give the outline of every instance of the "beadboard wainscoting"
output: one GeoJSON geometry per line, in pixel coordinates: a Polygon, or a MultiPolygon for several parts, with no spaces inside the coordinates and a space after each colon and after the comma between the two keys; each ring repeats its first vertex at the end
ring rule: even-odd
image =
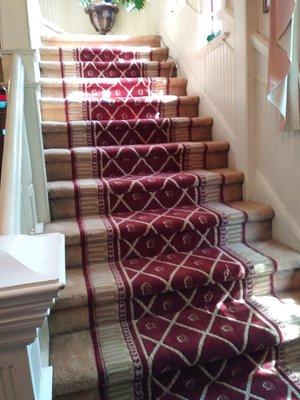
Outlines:
{"type": "Polygon", "coordinates": [[[298,250],[300,249],[300,204],[299,200],[300,192],[300,156],[300,132],[283,133],[279,133],[278,124],[278,113],[274,106],[268,102],[267,97],[268,44],[261,35],[257,34],[252,36],[252,42],[255,53],[255,75],[254,79],[255,85],[254,114],[255,122],[253,131],[254,137],[255,155],[255,173],[251,190],[253,199],[269,204],[274,208],[276,216],[273,226],[273,238],[298,250]]]}
{"type": "MultiPolygon", "coordinates": [[[[276,216],[273,226],[273,234],[275,239],[296,249],[300,250],[300,204],[298,200],[300,193],[300,181],[299,177],[300,165],[300,133],[280,134],[278,128],[278,115],[272,105],[267,100],[267,43],[264,37],[258,33],[254,35],[253,46],[249,48],[250,60],[254,51],[253,69],[249,69],[249,78],[254,86],[253,92],[247,95],[251,110],[248,117],[251,121],[249,130],[238,128],[236,111],[240,105],[235,95],[239,90],[236,76],[239,72],[239,65],[235,51],[235,46],[233,2],[226,2],[226,7],[222,9],[219,16],[223,23],[223,31],[227,33],[202,49],[200,41],[203,16],[187,2],[176,15],[168,15],[168,1],[160,3],[160,34],[179,65],[181,71],[189,80],[189,93],[201,95],[200,109],[201,115],[212,115],[214,119],[214,138],[228,140],[231,145],[229,161],[231,166],[241,168],[238,162],[241,151],[240,141],[244,141],[245,145],[249,151],[249,170],[242,168],[246,172],[247,186],[247,198],[266,203],[274,208],[276,216]]],[[[254,25],[264,34],[268,28],[264,24],[268,22],[268,17],[261,17],[261,3],[256,3],[256,21],[254,25]]]]}
{"type": "MultiPolygon", "coordinates": [[[[81,34],[96,34],[91,24],[88,16],[80,5],[78,0],[40,0],[41,10],[42,15],[51,22],[67,32],[81,34]]],[[[156,8],[152,3],[146,5],[142,11],[127,12],[124,8],[120,7],[120,11],[118,16],[112,33],[115,34],[140,35],[157,34],[156,17],[156,8]]]]}
{"type": "Polygon", "coordinates": [[[214,138],[220,140],[225,139],[230,141],[231,149],[229,162],[231,166],[235,166],[236,146],[236,134],[234,128],[235,113],[234,78],[234,66],[235,58],[233,44],[233,33],[232,18],[229,10],[222,11],[220,17],[224,21],[226,34],[221,35],[208,45],[203,47],[203,42],[209,29],[207,25],[207,14],[205,10],[205,1],[202,5],[202,13],[198,13],[196,9],[189,2],[176,13],[171,14],[168,12],[171,1],[168,0],[159,4],[159,29],[165,43],[170,49],[171,54],[178,63],[180,72],[189,79],[189,94],[201,96],[200,107],[200,115],[212,115],[214,119],[214,138]]]}

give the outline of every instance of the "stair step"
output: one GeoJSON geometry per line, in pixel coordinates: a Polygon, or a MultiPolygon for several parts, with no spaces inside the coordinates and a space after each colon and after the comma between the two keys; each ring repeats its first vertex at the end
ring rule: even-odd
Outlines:
{"type": "MultiPolygon", "coordinates": [[[[273,289],[271,283],[269,274],[274,273],[274,264],[273,259],[269,259],[275,255],[278,268],[273,278],[273,283],[277,293],[290,291],[299,288],[300,272],[300,263],[298,253],[293,250],[281,245],[273,240],[251,243],[251,248],[247,245],[241,244],[232,245],[231,248],[240,254],[244,255],[247,259],[251,259],[254,267],[255,273],[253,277],[253,294],[257,296],[269,295],[273,289]],[[252,249],[261,251],[261,254],[257,253],[254,255],[252,249]]],[[[61,293],[52,312],[49,320],[50,334],[55,335],[88,329],[89,325],[88,301],[85,281],[82,269],[78,268],[67,270],[67,280],[66,287],[61,293]]],[[[107,263],[100,265],[92,266],[90,271],[95,283],[97,281],[102,283],[97,288],[97,295],[101,297],[102,311],[103,314],[104,304],[107,304],[107,320],[111,319],[114,314],[118,310],[115,304],[117,300],[117,294],[113,291],[107,280],[107,268],[110,268],[107,263]]],[[[152,263],[160,261],[164,266],[169,264],[165,256],[157,256],[152,263]]],[[[201,275],[201,282],[197,273],[195,279],[195,284],[201,284],[206,283],[201,275]]],[[[170,268],[175,268],[179,263],[170,262],[170,268]]],[[[143,278],[149,282],[149,277],[143,278]]],[[[190,275],[191,271],[187,271],[186,274],[190,275]]],[[[168,289],[170,284],[165,284],[168,289]]],[[[127,265],[128,261],[123,264],[127,265]]],[[[184,279],[184,272],[182,279],[184,279]]]]}
{"type": "Polygon", "coordinates": [[[42,96],[46,97],[67,98],[67,99],[86,100],[92,99],[97,100],[101,99],[108,100],[121,97],[129,98],[132,97],[142,97],[162,94],[166,95],[187,96],[187,80],[184,78],[104,78],[73,78],[59,79],[41,78],[41,84],[42,96]]]}
{"type": "Polygon", "coordinates": [[[68,62],[48,61],[40,62],[40,67],[43,78],[113,78],[156,77],[165,77],[167,78],[176,76],[177,71],[176,66],[174,61],[170,60],[159,62],[160,61],[133,60],[135,61],[115,62],[101,62],[89,63],[69,61],[68,62]]]}
{"type": "Polygon", "coordinates": [[[106,177],[110,178],[120,176],[132,175],[147,176],[157,173],[168,173],[198,169],[227,168],[228,160],[229,143],[225,141],[216,141],[214,142],[189,142],[142,145],[120,146],[96,147],[82,147],[70,150],[68,149],[49,149],[44,151],[47,171],[48,182],[60,180],[72,180],[73,176],[79,179],[87,178],[106,177]]]}
{"type": "Polygon", "coordinates": [[[46,35],[42,36],[42,43],[47,46],[67,46],[94,47],[106,45],[107,46],[116,46],[120,45],[127,46],[142,46],[159,47],[161,44],[161,37],[157,35],[132,36],[126,35],[95,35],[73,34],[64,33],[62,34],[50,35],[46,35]]]}
{"type": "Polygon", "coordinates": [[[40,48],[40,56],[42,61],[64,61],[99,62],[113,62],[122,60],[127,61],[135,60],[166,61],[168,58],[169,49],[162,47],[153,47],[153,48],[145,46],[142,47],[138,46],[129,46],[109,48],[105,47],[85,48],[65,47],[44,46],[40,48]]]}
{"type": "Polygon", "coordinates": [[[251,247],[258,252],[260,252],[273,259],[277,266],[277,272],[274,276],[274,280],[273,284],[276,292],[289,291],[297,290],[298,291],[300,283],[300,260],[298,252],[278,243],[273,240],[267,240],[269,241],[255,242],[251,243],[251,247]]]}
{"type": "Polygon", "coordinates": [[[192,119],[181,117],[169,119],[118,121],[96,121],[86,122],[84,121],[74,122],[68,125],[64,122],[42,122],[42,128],[44,145],[44,149],[93,146],[131,145],[136,144],[147,144],[177,142],[188,142],[211,141],[213,119],[206,117],[192,119]]]}
{"type": "Polygon", "coordinates": [[[111,101],[77,101],[73,100],[67,102],[62,99],[42,98],[40,102],[43,121],[51,121],[66,122],[68,116],[69,121],[96,120],[118,120],[166,118],[171,118],[185,116],[185,117],[194,118],[198,116],[199,100],[199,96],[186,96],[180,97],[168,95],[170,96],[144,97],[125,99],[115,99],[111,101]]]}
{"type": "MultiPolygon", "coordinates": [[[[228,245],[232,245],[241,242],[245,239],[247,243],[270,239],[272,220],[274,216],[273,210],[269,207],[252,202],[240,202],[229,203],[230,208],[220,203],[210,203],[210,206],[215,206],[218,211],[226,213],[229,222],[226,231],[228,245]],[[241,207],[243,211],[231,207],[241,207]],[[245,213],[247,213],[247,221],[245,224],[246,218],[245,213]]],[[[57,220],[49,224],[45,225],[45,233],[61,232],[66,235],[66,263],[68,268],[76,268],[82,266],[82,258],[81,239],[79,227],[76,219],[66,219],[62,220],[57,220]]],[[[107,230],[102,220],[97,216],[84,216],[83,221],[88,239],[88,244],[95,247],[96,257],[96,263],[107,262],[107,230]]]]}
{"type": "MultiPolygon", "coordinates": [[[[300,326],[299,305],[293,297],[286,303],[282,303],[273,297],[266,296],[257,298],[254,295],[254,300],[260,303],[270,318],[281,318],[285,325],[284,336],[281,340],[275,325],[257,314],[248,327],[250,333],[244,337],[244,331],[247,319],[248,308],[244,302],[238,302],[238,308],[235,302],[228,300],[224,308],[219,310],[219,314],[209,332],[207,338],[202,335],[211,319],[211,311],[198,308],[185,308],[174,323],[174,316],[166,313],[165,318],[146,316],[137,321],[126,324],[128,331],[135,329],[139,342],[144,344],[148,352],[152,353],[149,339],[158,345],[150,366],[144,364],[144,355],[139,354],[141,358],[143,378],[148,380],[153,390],[154,381],[164,381],[170,375],[184,368],[186,376],[191,376],[193,366],[200,366],[210,371],[216,371],[214,357],[218,356],[222,361],[229,357],[233,357],[229,364],[244,367],[250,365],[244,362],[248,354],[255,360],[260,353],[265,356],[263,351],[281,342],[285,343],[286,361],[292,364],[300,361],[299,342],[300,326]],[[160,339],[160,335],[165,331],[168,324],[171,328],[170,332],[160,339]],[[242,352],[246,352],[244,356],[238,356],[242,352]],[[244,358],[243,362],[239,362],[240,357],[244,358]],[[203,351],[197,353],[198,347],[203,351]],[[238,312],[230,313],[231,309],[238,312]],[[259,348],[260,352],[254,353],[259,348]],[[152,330],[156,326],[160,327],[152,330]],[[226,337],[231,344],[227,342],[226,337]]],[[[101,325],[96,334],[101,345],[101,359],[105,364],[106,377],[103,373],[98,374],[90,330],[56,336],[51,339],[50,359],[54,367],[54,395],[69,395],[68,399],[73,399],[72,393],[79,391],[83,397],[85,391],[102,388],[105,384],[110,394],[120,391],[119,399],[128,399],[128,393],[133,392],[134,368],[133,361],[124,339],[120,323],[101,325]]]]}
{"type": "MultiPolygon", "coordinates": [[[[170,293],[176,290],[183,290],[187,275],[192,283],[192,287],[202,287],[222,281],[225,276],[223,274],[226,269],[215,269],[212,277],[210,271],[210,261],[216,259],[221,249],[205,249],[192,252],[186,260],[187,254],[183,253],[166,256],[158,256],[153,259],[139,259],[121,262],[121,268],[137,271],[145,265],[149,264],[148,270],[150,274],[141,273],[140,278],[136,277],[132,284],[137,293],[141,278],[151,289],[151,296],[155,295],[158,290],[164,297],[166,292],[170,293]],[[160,269],[161,279],[156,279],[156,272],[155,267],[160,269]],[[201,261],[195,268],[194,260],[201,261]],[[176,274],[172,272],[180,265],[176,274]]],[[[277,292],[294,290],[294,283],[290,281],[291,276],[299,282],[300,276],[300,266],[299,257],[296,252],[273,241],[255,243],[250,245],[238,244],[229,247],[235,252],[252,261],[254,269],[253,279],[253,294],[257,296],[270,295],[273,289],[270,274],[275,273],[273,259],[269,259],[270,255],[265,255],[252,250],[261,247],[268,250],[273,257],[276,253],[276,260],[278,264],[278,268],[273,278],[274,285],[277,292]]],[[[89,325],[88,301],[86,285],[83,270],[78,268],[68,270],[66,288],[61,292],[49,319],[50,334],[55,335],[88,329],[89,325]]],[[[107,277],[107,271],[111,267],[106,263],[90,267],[90,274],[93,279],[98,304],[101,303],[103,320],[104,320],[104,310],[107,310],[106,321],[118,320],[118,307],[116,307],[118,293],[112,289],[112,286],[107,277]]],[[[231,267],[231,273],[226,274],[226,280],[230,276],[240,280],[245,278],[243,269],[237,268],[233,271],[231,267]]]]}
{"type": "Polygon", "coordinates": [[[222,197],[232,201],[241,201],[242,183],[242,176],[237,172],[235,181],[223,184],[223,176],[218,173],[210,172],[203,170],[171,173],[159,173],[154,176],[144,177],[136,176],[99,179],[77,179],[76,184],[72,181],[53,181],[48,184],[51,216],[52,220],[71,218],[75,217],[79,206],[82,215],[108,214],[131,211],[142,211],[159,208],[163,210],[174,207],[200,204],[204,202],[219,201],[222,197]]]}

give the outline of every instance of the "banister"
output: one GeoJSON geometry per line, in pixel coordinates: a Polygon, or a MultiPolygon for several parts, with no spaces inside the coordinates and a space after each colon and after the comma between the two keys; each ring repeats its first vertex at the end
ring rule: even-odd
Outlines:
{"type": "Polygon", "coordinates": [[[24,68],[21,57],[15,53],[12,58],[12,71],[8,89],[8,102],[6,122],[6,133],[4,143],[3,159],[1,176],[0,199],[0,234],[16,234],[21,233],[21,191],[22,153],[24,118],[24,87],[25,77],[24,68]]]}
{"type": "Polygon", "coordinates": [[[228,44],[226,40],[229,37],[230,33],[228,32],[222,32],[222,33],[210,42],[208,43],[202,48],[197,52],[196,56],[198,60],[202,58],[207,56],[210,52],[214,50],[218,47],[225,43],[228,44]]]}
{"type": "Polygon", "coordinates": [[[50,217],[46,175],[42,141],[41,122],[39,103],[39,55],[36,49],[40,42],[40,22],[38,14],[39,0],[0,0],[1,52],[3,63],[3,78],[9,85],[4,156],[0,189],[0,398],[30,400],[52,400],[52,368],[49,364],[49,334],[47,324],[47,315],[65,281],[65,270],[64,237],[60,234],[35,234],[43,232],[43,224],[48,222],[50,217]],[[17,23],[10,22],[17,16],[17,23]]]}

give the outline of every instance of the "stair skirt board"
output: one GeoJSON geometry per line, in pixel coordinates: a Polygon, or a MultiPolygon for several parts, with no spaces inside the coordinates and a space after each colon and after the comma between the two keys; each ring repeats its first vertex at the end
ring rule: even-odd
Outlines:
{"type": "Polygon", "coordinates": [[[67,283],[49,317],[51,340],[50,360],[54,368],[54,397],[61,400],[198,399],[209,400],[300,399],[300,296],[296,297],[299,280],[300,255],[271,241],[271,226],[274,213],[270,207],[242,200],[243,173],[228,168],[229,143],[212,140],[212,118],[198,116],[199,97],[187,95],[187,80],[176,76],[175,62],[168,59],[168,49],[160,47],[159,37],[109,37],[99,46],[94,36],[63,35],[45,38],[41,50],[42,126],[52,223],[45,226],[45,232],[63,232],[66,236],[67,283]],[[285,292],[285,301],[277,298],[276,289],[285,292]]]}

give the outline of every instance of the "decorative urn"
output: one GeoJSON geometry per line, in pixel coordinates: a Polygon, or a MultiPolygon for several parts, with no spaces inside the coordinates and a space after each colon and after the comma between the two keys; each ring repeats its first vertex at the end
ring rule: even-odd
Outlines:
{"type": "Polygon", "coordinates": [[[95,30],[100,34],[105,35],[110,32],[113,27],[115,22],[116,16],[118,14],[119,10],[118,6],[115,5],[108,1],[103,1],[105,2],[92,4],[85,8],[85,12],[89,15],[90,20],[95,30]]]}

